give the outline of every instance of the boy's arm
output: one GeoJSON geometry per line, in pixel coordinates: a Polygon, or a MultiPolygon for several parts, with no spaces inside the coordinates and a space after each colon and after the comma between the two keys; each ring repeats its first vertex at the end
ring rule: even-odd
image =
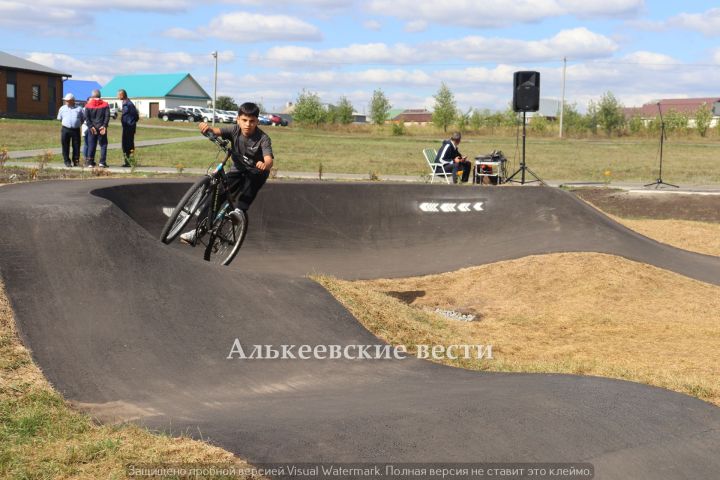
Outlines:
{"type": "Polygon", "coordinates": [[[271,169],[273,165],[274,161],[274,160],[273,156],[269,155],[265,155],[263,158],[263,162],[257,162],[255,167],[262,171],[267,171],[271,169]]]}
{"type": "Polygon", "coordinates": [[[211,127],[211,126],[204,122],[199,123],[199,128],[202,134],[204,135],[208,130],[212,131],[215,136],[220,137],[222,133],[220,128],[215,127],[215,128],[211,127]]]}
{"type": "Polygon", "coordinates": [[[271,141],[269,137],[266,134],[261,141],[260,145],[263,156],[263,162],[256,162],[256,168],[262,171],[269,171],[272,167],[274,162],[274,158],[271,141]]]}

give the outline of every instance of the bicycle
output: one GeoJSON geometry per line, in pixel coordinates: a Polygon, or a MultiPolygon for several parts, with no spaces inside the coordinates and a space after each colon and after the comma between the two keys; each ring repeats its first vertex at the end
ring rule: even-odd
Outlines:
{"type": "MultiPolygon", "coordinates": [[[[193,247],[199,244],[205,245],[204,259],[222,265],[229,265],[237,254],[245,238],[249,220],[245,210],[237,210],[229,195],[223,204],[219,206],[221,192],[229,192],[225,166],[232,154],[228,141],[218,137],[209,130],[203,135],[218,146],[218,157],[224,150],[225,158],[212,169],[208,166],[208,173],[187,190],[168,219],[161,233],[160,240],[166,244],[171,244],[185,229],[186,233],[194,230],[194,235],[191,243],[193,247]],[[186,228],[192,219],[196,220],[191,230],[186,228]]],[[[241,162],[237,166],[249,173],[259,172],[250,158],[243,156],[241,162]]]]}

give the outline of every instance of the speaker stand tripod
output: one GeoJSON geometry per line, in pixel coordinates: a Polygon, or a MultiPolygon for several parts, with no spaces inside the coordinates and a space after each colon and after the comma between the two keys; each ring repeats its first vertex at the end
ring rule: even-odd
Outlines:
{"type": "Polygon", "coordinates": [[[659,112],[661,121],[660,143],[659,166],[659,172],[658,177],[656,181],[643,186],[646,187],[655,186],[656,189],[659,189],[661,185],[665,185],[669,187],[679,188],[679,186],[677,185],[667,183],[662,180],[663,151],[663,146],[666,135],[664,120],[662,114],[660,106],[660,102],[657,102],[659,112]]]}
{"type": "Polygon", "coordinates": [[[521,184],[539,182],[543,185],[545,184],[526,164],[526,112],[523,110],[523,116],[522,123],[523,121],[522,138],[522,154],[521,163],[519,169],[506,179],[505,183],[513,182],[521,184]],[[530,174],[535,179],[533,180],[526,181],[526,172],[530,174]],[[520,173],[520,180],[513,179],[520,173]]]}

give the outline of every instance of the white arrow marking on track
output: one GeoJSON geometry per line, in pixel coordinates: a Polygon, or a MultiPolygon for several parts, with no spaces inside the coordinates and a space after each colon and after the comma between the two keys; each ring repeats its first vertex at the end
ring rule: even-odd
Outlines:
{"type": "Polygon", "coordinates": [[[453,202],[445,202],[441,203],[431,202],[421,202],[419,205],[419,209],[424,212],[447,213],[453,213],[457,212],[468,213],[474,211],[479,212],[484,211],[484,202],[474,202],[476,203],[466,202],[459,203],[453,202]]]}
{"type": "Polygon", "coordinates": [[[444,212],[455,212],[456,210],[456,203],[443,203],[440,207],[440,209],[444,212]]]}
{"type": "Polygon", "coordinates": [[[420,204],[420,209],[425,212],[437,212],[438,210],[438,204],[436,203],[425,202],[420,204]]]}

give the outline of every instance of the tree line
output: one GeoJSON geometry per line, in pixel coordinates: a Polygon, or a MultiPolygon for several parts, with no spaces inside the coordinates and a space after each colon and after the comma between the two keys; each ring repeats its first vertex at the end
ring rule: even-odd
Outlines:
{"type": "MultiPolygon", "coordinates": [[[[648,119],[637,116],[626,117],[623,106],[612,92],[605,92],[597,101],[591,100],[585,113],[580,113],[575,103],[564,104],[563,113],[563,132],[570,136],[597,135],[615,136],[653,134],[660,130],[660,116],[648,119]]],[[[458,109],[454,94],[443,81],[434,97],[435,102],[432,114],[432,123],[445,131],[452,127],[464,132],[489,130],[492,134],[498,129],[509,129],[518,127],[520,115],[509,106],[503,111],[492,111],[488,109],[469,108],[466,112],[458,109]]],[[[297,97],[292,118],[298,125],[318,127],[330,124],[348,125],[354,121],[354,107],[347,97],[340,97],[335,104],[323,104],[317,93],[304,90],[297,97]]],[[[671,109],[663,113],[667,133],[687,134],[691,129],[704,138],[709,132],[713,116],[712,106],[704,104],[692,114],[675,111],[671,109]]],[[[383,125],[388,121],[392,105],[382,89],[376,89],[371,96],[369,118],[372,124],[383,125]]],[[[558,116],[551,119],[534,114],[528,124],[530,130],[539,134],[559,132],[559,111],[558,116]]],[[[394,125],[393,134],[404,134],[403,125],[394,125]]],[[[218,104],[234,103],[229,97],[218,97],[218,104]]],[[[720,134],[720,121],[717,127],[720,134]]]]}

